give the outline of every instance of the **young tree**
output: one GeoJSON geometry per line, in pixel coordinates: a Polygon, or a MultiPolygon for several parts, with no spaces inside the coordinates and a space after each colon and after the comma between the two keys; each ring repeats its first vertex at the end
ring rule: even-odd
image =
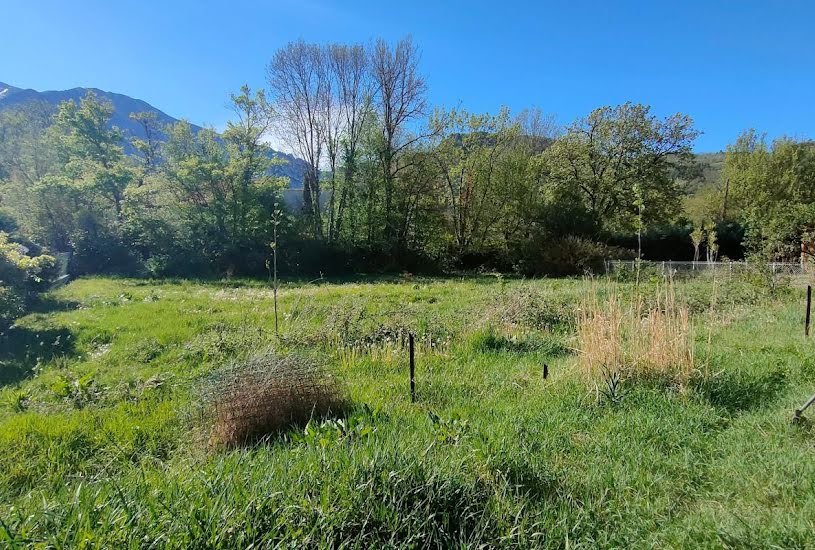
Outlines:
{"type": "Polygon", "coordinates": [[[696,226],[690,234],[694,250],[693,262],[698,262],[700,255],[700,247],[705,237],[705,233],[704,229],[700,226],[696,226]]]}
{"type": "Polygon", "coordinates": [[[706,246],[707,254],[707,263],[715,262],[717,259],[719,246],[717,240],[716,226],[712,223],[708,223],[704,228],[707,236],[706,246]]]}

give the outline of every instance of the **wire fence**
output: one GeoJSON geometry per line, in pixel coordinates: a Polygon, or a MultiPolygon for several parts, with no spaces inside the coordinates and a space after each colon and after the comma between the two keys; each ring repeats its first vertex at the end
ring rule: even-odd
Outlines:
{"type": "MultiPolygon", "coordinates": [[[[641,268],[655,269],[664,275],[671,276],[678,274],[688,275],[709,273],[733,275],[755,271],[758,266],[741,261],[720,261],[716,262],[698,261],[641,261],[639,264],[641,268]]],[[[768,271],[775,275],[786,275],[793,276],[806,274],[810,272],[807,265],[801,262],[769,262],[767,266],[768,271]]],[[[623,271],[636,271],[638,262],[634,260],[605,260],[605,267],[606,274],[623,271]]]]}

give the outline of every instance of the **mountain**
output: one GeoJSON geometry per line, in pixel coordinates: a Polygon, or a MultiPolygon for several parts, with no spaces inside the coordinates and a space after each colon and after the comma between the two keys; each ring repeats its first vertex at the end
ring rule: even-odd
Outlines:
{"type": "MultiPolygon", "coordinates": [[[[68,90],[38,91],[31,89],[23,89],[0,82],[0,111],[2,110],[39,102],[47,105],[55,110],[60,103],[67,100],[78,101],[89,92],[93,92],[99,97],[111,102],[114,108],[110,124],[122,130],[125,136],[143,138],[144,134],[142,126],[129,118],[130,113],[145,112],[152,112],[156,114],[158,122],[163,125],[173,124],[180,121],[142,100],[118,93],[109,92],[94,88],[73,88],[68,90]]],[[[275,175],[289,178],[291,189],[302,189],[304,168],[308,165],[304,161],[286,153],[274,152],[274,157],[284,159],[286,163],[275,166],[272,170],[275,175]]],[[[201,127],[192,125],[194,131],[199,131],[201,127]]]]}

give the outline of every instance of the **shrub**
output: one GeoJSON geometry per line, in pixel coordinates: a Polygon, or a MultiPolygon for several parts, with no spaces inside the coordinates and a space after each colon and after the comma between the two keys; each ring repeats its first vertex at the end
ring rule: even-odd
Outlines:
{"type": "Polygon", "coordinates": [[[342,413],[348,408],[349,404],[336,380],[325,372],[315,361],[301,355],[284,355],[268,352],[228,368],[213,380],[209,391],[211,396],[207,399],[210,427],[209,446],[230,448],[254,444],[293,428],[305,426],[312,418],[324,418],[342,413]]]}
{"type": "Polygon", "coordinates": [[[18,244],[10,241],[6,233],[0,232],[0,332],[6,329],[16,318],[24,313],[27,304],[36,291],[41,289],[52,275],[56,265],[56,260],[52,256],[42,255],[32,257],[27,255],[28,249],[18,244]]]}
{"type": "Polygon", "coordinates": [[[0,286],[0,333],[13,323],[15,319],[24,313],[25,309],[25,305],[23,297],[11,287],[5,286],[0,286]]]}
{"type": "Polygon", "coordinates": [[[503,323],[543,330],[558,330],[569,329],[574,326],[576,304],[562,294],[546,294],[531,286],[522,286],[522,287],[500,296],[500,300],[496,305],[497,310],[496,314],[503,323]]]}
{"type": "Polygon", "coordinates": [[[624,259],[633,257],[633,253],[629,250],[613,247],[576,236],[568,236],[561,238],[555,238],[540,242],[534,242],[529,245],[515,265],[516,271],[526,276],[542,275],[559,276],[582,275],[588,273],[604,273],[604,262],[608,259],[624,259]]]}

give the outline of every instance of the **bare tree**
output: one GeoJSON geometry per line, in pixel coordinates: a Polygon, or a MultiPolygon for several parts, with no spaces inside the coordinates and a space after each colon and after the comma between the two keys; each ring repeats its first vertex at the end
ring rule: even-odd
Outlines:
{"type": "Polygon", "coordinates": [[[320,201],[321,188],[320,183],[320,164],[323,157],[325,100],[326,72],[323,68],[321,47],[299,41],[290,43],[276,52],[268,67],[267,78],[281,116],[281,132],[283,136],[308,165],[304,175],[303,206],[306,215],[311,218],[313,231],[318,238],[323,235],[320,201]]]}
{"type": "MultiPolygon", "coordinates": [[[[334,217],[334,193],[332,193],[331,212],[330,239],[339,236],[342,228],[343,218],[347,202],[353,200],[354,183],[357,166],[357,151],[364,126],[371,114],[374,91],[373,79],[371,78],[369,57],[362,45],[347,45],[333,44],[328,48],[328,60],[334,80],[334,85],[339,104],[339,114],[344,133],[341,139],[344,169],[344,180],[338,207],[334,217]]],[[[329,157],[336,159],[336,156],[329,151],[329,157]]],[[[334,172],[334,161],[332,161],[332,179],[334,172]]]]}
{"type": "Polygon", "coordinates": [[[330,192],[328,218],[328,240],[333,241],[336,209],[337,181],[337,162],[345,130],[345,121],[341,114],[342,104],[339,95],[339,87],[338,76],[334,69],[331,57],[331,46],[326,47],[319,47],[319,63],[318,67],[322,84],[320,92],[319,113],[319,121],[324,142],[330,175],[330,192]]]}
{"type": "Polygon", "coordinates": [[[382,127],[382,142],[380,156],[385,192],[385,207],[386,235],[391,240],[395,233],[393,210],[393,199],[394,181],[400,169],[405,168],[399,164],[400,153],[419,139],[406,137],[406,127],[410,121],[424,114],[426,107],[425,93],[427,88],[424,80],[418,73],[419,52],[409,36],[402,39],[393,47],[381,39],[376,42],[372,54],[372,71],[377,87],[378,109],[382,127]]]}
{"type": "Polygon", "coordinates": [[[146,112],[130,113],[129,118],[141,126],[144,138],[131,138],[131,145],[139,152],[140,163],[140,171],[136,180],[137,186],[143,185],[146,178],[156,172],[160,159],[160,149],[162,129],[155,112],[146,112]]]}

